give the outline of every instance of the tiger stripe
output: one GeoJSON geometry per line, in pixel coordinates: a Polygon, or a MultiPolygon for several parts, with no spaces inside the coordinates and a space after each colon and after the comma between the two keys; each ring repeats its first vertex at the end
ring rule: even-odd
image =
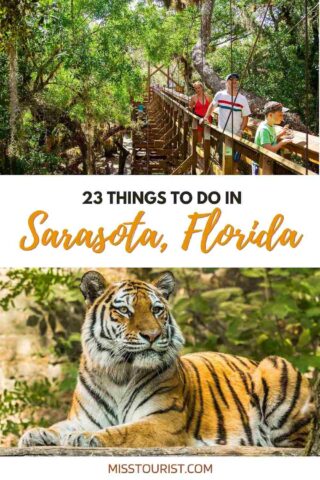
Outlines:
{"type": "Polygon", "coordinates": [[[22,446],[63,444],[77,446],[119,446],[128,448],[151,447],[215,445],[242,445],[300,447],[305,445],[313,420],[314,406],[308,380],[286,360],[274,355],[259,362],[236,355],[208,352],[179,355],[184,341],[179,327],[170,310],[168,299],[174,288],[174,278],[168,271],[152,284],[137,280],[124,281],[107,287],[104,278],[97,272],[89,272],[82,278],[81,289],[89,306],[82,330],[82,352],[77,384],[68,418],[47,429],[34,429],[26,432],[19,441],[22,446]]]}
{"type": "Polygon", "coordinates": [[[102,429],[102,425],[95,420],[95,419],[90,413],[84,406],[83,404],[77,396],[75,396],[74,399],[81,409],[85,414],[85,416],[89,419],[91,423],[98,427],[100,429],[102,429]]]}
{"type": "Polygon", "coordinates": [[[229,408],[229,405],[222,390],[220,381],[218,376],[214,369],[214,366],[210,364],[208,360],[204,357],[200,355],[209,371],[216,386],[218,392],[226,407],[229,408]]]}
{"type": "Polygon", "coordinates": [[[280,393],[279,398],[275,405],[274,406],[268,413],[266,417],[268,419],[285,401],[287,395],[288,379],[288,372],[287,363],[283,360],[280,362],[282,363],[282,367],[280,381],[280,393]]]}
{"type": "Polygon", "coordinates": [[[294,409],[298,400],[300,392],[302,377],[300,372],[296,372],[297,377],[296,382],[294,393],[289,407],[285,414],[280,418],[278,422],[277,429],[282,428],[288,419],[291,413],[294,409]]]}
{"type": "Polygon", "coordinates": [[[253,445],[253,441],[252,434],[249,422],[249,418],[247,413],[243,405],[236,392],[232,386],[229,379],[228,378],[224,372],[224,377],[229,388],[231,392],[239,414],[240,414],[241,421],[248,440],[250,445],[253,445]]]}
{"type": "Polygon", "coordinates": [[[217,417],[217,444],[224,445],[227,443],[227,434],[224,421],[224,417],[222,411],[216,398],[213,391],[212,386],[209,382],[208,384],[208,388],[210,392],[215,411],[216,411],[217,417]]]}

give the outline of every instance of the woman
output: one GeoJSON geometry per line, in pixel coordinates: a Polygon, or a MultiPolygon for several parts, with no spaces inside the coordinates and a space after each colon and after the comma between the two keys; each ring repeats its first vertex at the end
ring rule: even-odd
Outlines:
{"type": "MultiPolygon", "coordinates": [[[[205,93],[203,84],[199,80],[192,85],[195,91],[195,95],[192,96],[189,102],[189,108],[198,116],[202,118],[204,117],[208,109],[208,108],[212,101],[212,97],[205,93]]],[[[198,124],[198,143],[202,143],[203,137],[203,133],[204,127],[198,124]]],[[[210,124],[212,122],[212,118],[210,115],[209,120],[210,124]]]]}

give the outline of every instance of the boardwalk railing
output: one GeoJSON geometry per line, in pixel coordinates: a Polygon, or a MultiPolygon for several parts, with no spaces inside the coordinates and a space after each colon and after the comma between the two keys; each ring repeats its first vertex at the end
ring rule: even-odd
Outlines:
{"type": "MultiPolygon", "coordinates": [[[[310,143],[312,148],[308,150],[308,168],[304,167],[305,142],[298,140],[289,144],[282,156],[258,146],[251,141],[257,125],[252,123],[246,132],[249,139],[241,138],[215,126],[206,124],[204,128],[203,143],[199,145],[197,133],[200,119],[187,108],[188,98],[184,95],[165,88],[161,89],[152,87],[150,93],[150,102],[147,106],[149,122],[148,139],[149,145],[144,144],[149,148],[157,150],[164,160],[165,169],[163,173],[180,174],[192,173],[224,175],[233,173],[233,154],[238,151],[241,156],[241,166],[244,173],[251,173],[252,164],[260,175],[284,174],[313,175],[318,173],[319,159],[318,138],[310,136],[310,143]],[[297,161],[287,158],[287,150],[295,155],[297,161]]],[[[295,136],[305,136],[300,132],[295,132],[295,136]]]]}

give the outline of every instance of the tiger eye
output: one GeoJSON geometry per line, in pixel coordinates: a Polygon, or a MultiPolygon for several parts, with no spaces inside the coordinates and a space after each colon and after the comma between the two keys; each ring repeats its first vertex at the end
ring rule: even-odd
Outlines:
{"type": "Polygon", "coordinates": [[[128,309],[127,307],[120,307],[119,310],[120,313],[127,314],[129,310],[128,309]]]}
{"type": "Polygon", "coordinates": [[[162,307],[154,307],[153,309],[153,313],[156,314],[160,313],[163,309],[162,307]]]}

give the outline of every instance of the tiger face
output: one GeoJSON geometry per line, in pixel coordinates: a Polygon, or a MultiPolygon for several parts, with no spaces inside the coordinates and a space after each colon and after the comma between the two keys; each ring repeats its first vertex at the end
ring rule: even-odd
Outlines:
{"type": "Polygon", "coordinates": [[[175,283],[173,275],[169,272],[164,273],[155,284],[150,284],[140,281],[126,281],[114,284],[107,288],[103,276],[97,272],[88,272],[83,277],[80,288],[89,306],[83,329],[83,351],[86,359],[104,369],[112,369],[113,373],[117,367],[129,367],[149,370],[169,366],[176,358],[184,342],[181,332],[170,311],[167,300],[174,289],[175,283]]]}

